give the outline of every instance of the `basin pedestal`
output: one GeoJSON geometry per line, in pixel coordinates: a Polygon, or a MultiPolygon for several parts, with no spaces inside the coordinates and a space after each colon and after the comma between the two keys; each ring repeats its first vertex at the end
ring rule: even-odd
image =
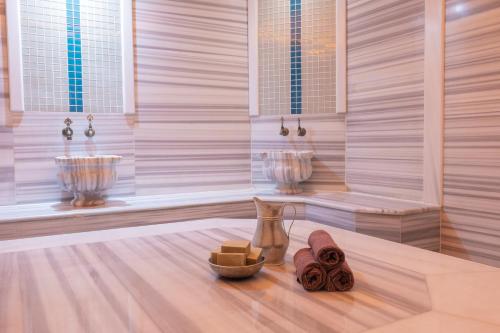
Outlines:
{"type": "Polygon", "coordinates": [[[91,193],[73,193],[74,197],[71,203],[74,207],[89,207],[100,206],[105,204],[105,200],[103,196],[103,193],[98,192],[95,192],[91,193]]]}
{"type": "Polygon", "coordinates": [[[297,183],[277,183],[274,192],[280,194],[298,194],[303,192],[303,190],[301,186],[297,183]]]}

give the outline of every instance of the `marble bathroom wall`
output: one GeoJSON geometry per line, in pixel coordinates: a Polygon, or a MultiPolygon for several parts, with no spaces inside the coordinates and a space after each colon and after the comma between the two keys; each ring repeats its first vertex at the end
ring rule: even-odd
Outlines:
{"type": "MultiPolygon", "coordinates": [[[[247,12],[245,0],[226,1],[208,0],[203,2],[166,0],[159,2],[136,0],[134,6],[137,114],[131,118],[120,115],[97,115],[95,125],[97,132],[93,146],[82,134],[87,120],[73,114],[75,137],[71,143],[64,141],[60,134],[65,114],[26,114],[13,117],[11,127],[0,127],[0,205],[56,200],[68,197],[57,188],[53,157],[68,151],[122,154],[125,158],[119,168],[120,177],[112,195],[143,195],[246,188],[252,184],[261,189],[272,186],[262,177],[259,153],[269,149],[312,149],[315,153],[313,177],[304,185],[307,191],[343,190],[347,188],[352,191],[416,200],[422,200],[423,179],[424,105],[424,22],[425,0],[348,0],[348,113],[344,115],[328,114],[303,117],[303,126],[309,131],[305,139],[296,136],[296,120],[286,120],[291,133],[287,138],[279,136],[279,118],[248,117],[247,12]]],[[[500,267],[500,227],[498,223],[500,192],[500,18],[500,4],[495,0],[447,0],[444,193],[444,210],[441,233],[442,252],[500,267]]],[[[5,0],[0,0],[0,109],[8,109],[5,9],[5,0]]]]}
{"type": "MultiPolygon", "coordinates": [[[[247,17],[246,0],[233,1],[229,4],[216,0],[194,2],[134,0],[134,26],[136,73],[136,116],[97,114],[94,123],[97,133],[92,143],[82,134],[87,123],[83,115],[29,112],[15,116],[10,127],[0,129],[0,205],[55,200],[69,197],[60,191],[55,180],[56,169],[52,158],[65,152],[86,153],[90,150],[98,153],[119,154],[125,157],[118,169],[119,179],[111,195],[142,195],[242,188],[250,188],[250,122],[248,114],[247,17]],[[65,116],[73,117],[74,140],[66,143],[60,133],[65,116]]],[[[1,38],[0,61],[2,65],[0,88],[0,107],[9,108],[8,85],[7,43],[5,19],[5,0],[0,0],[0,34],[1,38]]]]}
{"type": "MultiPolygon", "coordinates": [[[[121,154],[124,158],[118,169],[120,175],[116,186],[109,194],[114,195],[131,195],[135,193],[134,148],[133,126],[124,115],[97,115],[94,124],[97,134],[91,142],[84,135],[84,130],[88,124],[85,115],[67,112],[63,114],[56,112],[51,113],[23,112],[25,113],[9,114],[9,126],[0,129],[0,168],[2,172],[0,176],[0,205],[59,200],[71,197],[68,193],[61,192],[56,181],[57,169],[54,162],[54,157],[67,153],[75,154],[93,152],[100,154],[121,154]],[[65,126],[63,122],[66,117],[71,117],[74,122],[72,126],[75,134],[72,141],[65,141],[60,132],[65,126]]],[[[0,90],[0,106],[5,110],[9,110],[8,75],[7,44],[5,17],[5,0],[0,0],[0,33],[1,39],[0,62],[2,66],[0,90]]]]}
{"type": "Polygon", "coordinates": [[[500,88],[500,2],[496,0],[448,0],[446,17],[445,122],[444,202],[444,211],[442,225],[442,251],[445,253],[493,265],[500,267],[500,88]]]}
{"type": "Polygon", "coordinates": [[[347,11],[348,107],[346,136],[346,184],[351,191],[408,199],[421,200],[423,187],[423,134],[424,112],[424,26],[425,0],[375,0],[371,1],[349,0],[347,11]]]}
{"type": "Polygon", "coordinates": [[[247,7],[246,0],[226,2],[214,0],[201,2],[187,1],[167,1],[155,2],[138,0],[135,4],[136,22],[136,55],[137,103],[138,121],[135,133],[136,145],[136,180],[137,194],[141,195],[240,188],[247,188],[250,184],[250,123],[248,113],[248,61],[247,38],[247,7]]]}

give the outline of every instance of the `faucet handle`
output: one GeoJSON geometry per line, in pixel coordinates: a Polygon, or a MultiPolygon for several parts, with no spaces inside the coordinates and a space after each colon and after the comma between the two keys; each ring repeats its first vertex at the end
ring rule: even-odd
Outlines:
{"type": "Polygon", "coordinates": [[[284,117],[281,117],[281,124],[280,135],[283,136],[288,136],[289,133],[289,129],[284,126],[284,117]]]}
{"type": "Polygon", "coordinates": [[[73,122],[69,117],[65,119],[64,122],[66,125],[66,129],[65,127],[62,131],[62,135],[68,140],[72,140],[72,137],[74,133],[70,126],[73,122]]]}
{"type": "Polygon", "coordinates": [[[84,131],[85,136],[90,139],[91,138],[95,136],[96,132],[92,125],[92,121],[94,120],[94,116],[91,114],[90,113],[87,117],[87,119],[89,122],[88,128],[84,131]]]}
{"type": "Polygon", "coordinates": [[[301,126],[301,121],[299,117],[298,120],[298,131],[297,129],[298,136],[302,137],[306,135],[307,132],[306,129],[301,126]]]}

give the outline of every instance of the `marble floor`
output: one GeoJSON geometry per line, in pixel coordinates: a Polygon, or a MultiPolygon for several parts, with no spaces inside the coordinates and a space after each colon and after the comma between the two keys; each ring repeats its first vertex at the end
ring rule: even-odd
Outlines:
{"type": "Polygon", "coordinates": [[[500,279],[499,269],[307,221],[297,221],[294,226],[286,265],[279,267],[266,267],[254,278],[242,281],[220,280],[213,274],[207,263],[209,251],[226,238],[251,238],[255,225],[254,220],[211,219],[207,220],[6,241],[0,242],[0,332],[476,332],[500,332],[500,289],[495,287],[500,279]],[[347,293],[305,292],[296,281],[291,260],[293,252],[305,246],[308,233],[319,228],[327,230],[345,251],[356,278],[355,288],[347,293]]]}

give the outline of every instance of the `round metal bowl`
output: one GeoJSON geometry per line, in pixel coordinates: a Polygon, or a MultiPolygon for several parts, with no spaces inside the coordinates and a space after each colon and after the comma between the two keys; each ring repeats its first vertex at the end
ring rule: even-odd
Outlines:
{"type": "Polygon", "coordinates": [[[211,263],[211,259],[208,260],[210,266],[215,273],[222,277],[229,278],[239,279],[251,277],[260,271],[263,266],[265,262],[265,258],[262,258],[260,262],[256,264],[252,265],[244,266],[222,266],[211,263]]]}

